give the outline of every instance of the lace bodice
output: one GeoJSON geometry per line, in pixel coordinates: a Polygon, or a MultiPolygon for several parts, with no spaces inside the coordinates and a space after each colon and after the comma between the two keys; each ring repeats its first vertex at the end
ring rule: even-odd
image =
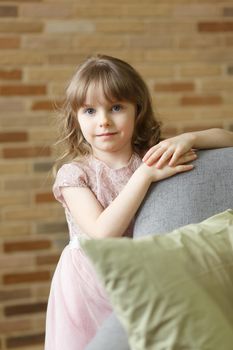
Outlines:
{"type": "MultiPolygon", "coordinates": [[[[89,187],[104,208],[105,208],[114,200],[126,184],[131,176],[141,163],[141,159],[137,154],[133,154],[126,166],[118,169],[112,169],[103,162],[92,156],[87,158],[81,162],[73,162],[65,164],[58,171],[55,182],[53,186],[53,192],[56,199],[61,202],[65,210],[66,219],[68,224],[70,239],[71,239],[75,236],[86,238],[88,238],[87,234],[81,230],[75,222],[63,197],[61,191],[61,187],[89,187]]],[[[132,227],[133,223],[132,221],[124,235],[130,236],[132,233],[132,227]]]]}

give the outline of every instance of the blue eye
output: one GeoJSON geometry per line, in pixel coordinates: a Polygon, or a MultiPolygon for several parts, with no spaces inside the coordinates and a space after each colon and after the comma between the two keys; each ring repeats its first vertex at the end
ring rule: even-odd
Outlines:
{"type": "Polygon", "coordinates": [[[117,112],[121,110],[122,108],[122,106],[118,104],[113,106],[112,107],[112,111],[117,112]]]}
{"type": "Polygon", "coordinates": [[[86,108],[84,111],[85,114],[93,115],[95,113],[95,109],[93,108],[86,108]]]}

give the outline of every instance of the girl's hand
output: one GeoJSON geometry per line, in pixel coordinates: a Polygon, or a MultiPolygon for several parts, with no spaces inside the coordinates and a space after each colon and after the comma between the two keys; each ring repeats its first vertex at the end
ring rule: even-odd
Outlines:
{"type": "Polygon", "coordinates": [[[169,166],[174,166],[178,164],[178,159],[183,155],[189,151],[191,151],[194,144],[194,135],[191,133],[185,133],[178,136],[171,138],[165,140],[150,148],[143,158],[142,161],[146,163],[149,167],[156,162],[156,166],[158,169],[163,167],[167,162],[169,166]]]}
{"type": "Polygon", "coordinates": [[[185,172],[193,169],[194,166],[191,164],[185,164],[196,159],[198,157],[197,156],[193,150],[187,152],[178,158],[178,159],[175,166],[170,166],[168,162],[167,161],[163,167],[164,168],[158,168],[156,163],[151,166],[147,166],[147,164],[142,162],[141,169],[147,177],[149,177],[151,182],[154,182],[159,181],[172,176],[178,173],[185,172]]]}

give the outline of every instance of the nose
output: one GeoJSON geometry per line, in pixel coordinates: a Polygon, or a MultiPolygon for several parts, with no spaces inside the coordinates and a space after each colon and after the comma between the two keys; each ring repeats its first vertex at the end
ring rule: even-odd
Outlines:
{"type": "Polygon", "coordinates": [[[99,124],[101,127],[105,127],[110,125],[111,123],[110,119],[107,112],[106,111],[102,111],[100,114],[99,119],[99,124]]]}

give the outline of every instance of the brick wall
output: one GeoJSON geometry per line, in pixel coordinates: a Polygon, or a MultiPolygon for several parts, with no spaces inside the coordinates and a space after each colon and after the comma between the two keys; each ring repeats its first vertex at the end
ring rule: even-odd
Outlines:
{"type": "Polygon", "coordinates": [[[99,52],[116,56],[128,61],[139,70],[149,85],[155,106],[163,123],[163,135],[167,136],[192,129],[196,130],[217,126],[233,129],[233,17],[233,1],[209,0],[116,0],[33,0],[0,1],[0,192],[0,267],[0,349],[43,349],[45,312],[50,282],[60,252],[68,238],[62,208],[51,196],[52,179],[50,171],[55,155],[52,145],[55,138],[54,124],[56,120],[54,106],[61,98],[65,86],[79,61],[88,54],[99,52]]]}

